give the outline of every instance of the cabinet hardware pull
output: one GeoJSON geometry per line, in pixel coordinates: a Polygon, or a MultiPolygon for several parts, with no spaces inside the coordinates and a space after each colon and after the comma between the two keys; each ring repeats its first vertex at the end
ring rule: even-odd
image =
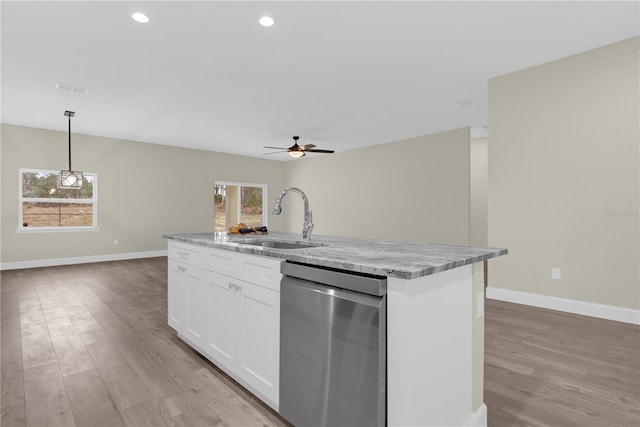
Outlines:
{"type": "Polygon", "coordinates": [[[177,253],[182,256],[188,256],[189,254],[189,252],[178,251],[177,253]]]}

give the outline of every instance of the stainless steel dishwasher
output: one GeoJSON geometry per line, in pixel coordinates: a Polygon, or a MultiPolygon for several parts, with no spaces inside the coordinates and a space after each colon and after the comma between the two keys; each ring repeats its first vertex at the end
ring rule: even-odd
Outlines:
{"type": "Polygon", "coordinates": [[[384,426],[386,422],[386,278],[382,277],[355,274],[288,262],[282,263],[280,347],[280,388],[279,411],[282,416],[297,427],[312,426],[384,426]]]}

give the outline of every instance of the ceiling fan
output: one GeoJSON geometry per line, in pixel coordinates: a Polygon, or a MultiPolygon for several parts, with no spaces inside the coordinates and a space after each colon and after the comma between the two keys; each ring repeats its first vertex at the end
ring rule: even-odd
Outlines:
{"type": "Polygon", "coordinates": [[[334,150],[315,149],[316,146],[314,144],[298,145],[299,136],[293,136],[294,144],[290,147],[287,148],[283,147],[276,147],[264,146],[263,148],[282,150],[269,153],[265,153],[264,155],[269,155],[284,152],[288,152],[291,157],[299,158],[305,156],[307,152],[314,153],[334,153],[334,150]]]}

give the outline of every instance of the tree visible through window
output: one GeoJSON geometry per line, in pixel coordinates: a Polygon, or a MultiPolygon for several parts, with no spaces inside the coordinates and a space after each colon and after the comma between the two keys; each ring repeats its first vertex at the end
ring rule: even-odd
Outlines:
{"type": "Polygon", "coordinates": [[[266,216],[264,215],[266,196],[266,185],[257,184],[216,183],[214,186],[214,213],[215,231],[228,231],[229,227],[242,223],[250,227],[255,227],[266,225],[266,216]]]}
{"type": "Polygon", "coordinates": [[[20,190],[20,221],[19,228],[25,229],[40,228],[84,228],[97,226],[97,199],[96,194],[97,178],[95,174],[85,173],[83,186],[79,189],[63,189],[57,187],[59,171],[31,170],[20,170],[21,185],[20,190]]]}

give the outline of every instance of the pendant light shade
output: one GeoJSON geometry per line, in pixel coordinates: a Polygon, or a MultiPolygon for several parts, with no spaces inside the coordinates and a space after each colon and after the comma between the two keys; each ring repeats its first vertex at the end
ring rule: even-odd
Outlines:
{"type": "Polygon", "coordinates": [[[75,114],[75,112],[69,111],[65,111],[64,115],[68,118],[68,136],[69,170],[61,170],[59,175],[58,186],[60,188],[74,189],[78,189],[82,187],[83,181],[83,172],[79,171],[73,171],[71,165],[71,119],[75,114]]]}
{"type": "Polygon", "coordinates": [[[60,173],[59,183],[58,187],[63,188],[71,188],[78,189],[82,187],[83,179],[83,173],[79,171],[63,170],[60,173]]]}

